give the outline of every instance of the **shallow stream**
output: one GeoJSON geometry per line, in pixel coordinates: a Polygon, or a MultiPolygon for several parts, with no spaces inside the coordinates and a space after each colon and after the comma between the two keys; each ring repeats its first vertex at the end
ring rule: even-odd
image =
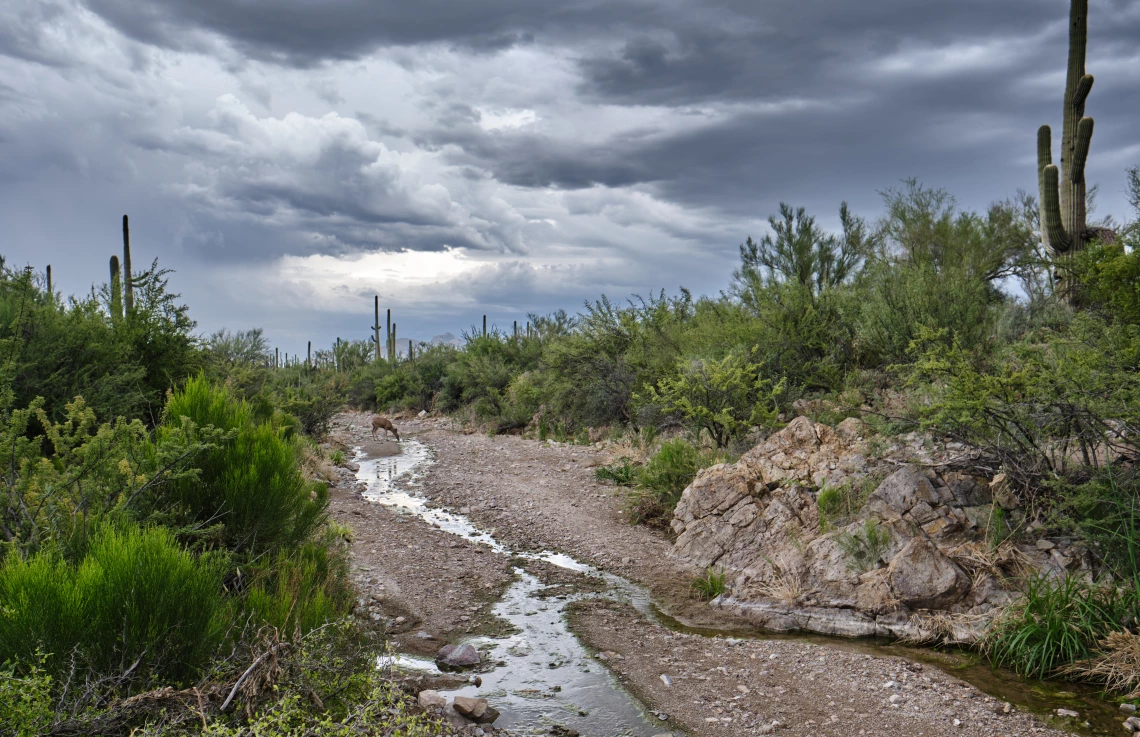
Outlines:
{"type": "MultiPolygon", "coordinates": [[[[515,634],[500,638],[478,637],[470,640],[496,667],[482,675],[482,687],[467,686],[450,694],[483,697],[503,713],[495,725],[542,734],[556,723],[590,735],[651,737],[667,730],[656,714],[649,713],[589,654],[568,628],[563,614],[567,604],[586,595],[543,597],[541,581],[518,567],[515,580],[493,612],[513,626],[515,634]]],[[[489,547],[493,552],[524,560],[537,560],[607,581],[607,594],[627,601],[639,611],[670,629],[713,637],[793,639],[882,656],[897,656],[935,666],[991,695],[1025,710],[1045,715],[1060,707],[1077,710],[1089,726],[1059,725],[1089,733],[1119,734],[1122,714],[1090,688],[1073,685],[1026,681],[1007,671],[995,669],[971,652],[900,646],[884,642],[805,635],[778,635],[757,630],[723,631],[689,627],[656,609],[644,588],[614,574],[598,570],[559,552],[513,552],[461,514],[431,506],[418,491],[422,477],[433,460],[428,448],[414,439],[402,441],[402,454],[379,458],[358,457],[357,478],[368,486],[363,498],[420,518],[442,530],[489,547]]],[[[416,670],[437,671],[433,661],[400,655],[397,665],[416,670]]]]}

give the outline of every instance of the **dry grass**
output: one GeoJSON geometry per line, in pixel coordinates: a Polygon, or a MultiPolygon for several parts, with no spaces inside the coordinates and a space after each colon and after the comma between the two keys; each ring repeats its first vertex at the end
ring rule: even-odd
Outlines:
{"type": "Polygon", "coordinates": [[[912,615],[909,621],[914,627],[914,632],[900,639],[901,643],[917,645],[948,644],[967,645],[977,643],[996,614],[970,614],[939,611],[937,612],[918,612],[912,615]]]}
{"type": "Polygon", "coordinates": [[[754,584],[757,591],[763,596],[790,604],[797,602],[804,592],[805,588],[802,571],[796,567],[783,565],[770,559],[766,559],[772,570],[771,578],[754,584]]]}
{"type": "Polygon", "coordinates": [[[1003,588],[1014,589],[1018,580],[1034,574],[1036,570],[1030,557],[1015,546],[1013,542],[1008,540],[993,548],[983,542],[970,542],[959,546],[949,553],[950,557],[971,575],[974,584],[980,583],[983,577],[987,575],[996,580],[1003,588]]]}
{"type": "Polygon", "coordinates": [[[1100,653],[1090,660],[1071,664],[1061,672],[1069,676],[1103,683],[1108,691],[1120,693],[1127,699],[1140,699],[1140,636],[1127,632],[1113,632],[1099,642],[1100,653]]]}

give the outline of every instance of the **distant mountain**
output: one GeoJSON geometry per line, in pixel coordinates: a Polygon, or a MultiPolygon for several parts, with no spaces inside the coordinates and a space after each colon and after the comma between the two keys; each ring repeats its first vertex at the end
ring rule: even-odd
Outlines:
{"type": "Polygon", "coordinates": [[[459,347],[462,345],[462,341],[453,334],[449,332],[443,334],[434,336],[429,342],[429,344],[434,346],[439,345],[450,345],[455,347],[459,347]]]}

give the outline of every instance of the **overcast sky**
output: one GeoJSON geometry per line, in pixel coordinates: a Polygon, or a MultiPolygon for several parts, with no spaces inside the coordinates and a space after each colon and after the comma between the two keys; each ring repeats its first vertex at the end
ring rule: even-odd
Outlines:
{"type": "MultiPolygon", "coordinates": [[[[761,235],[780,200],[807,207],[831,226],[841,199],[872,219],[880,210],[879,191],[909,176],[950,190],[969,208],[1036,187],[1035,130],[1043,122],[1059,130],[1067,43],[1068,0],[689,0],[478,0],[4,0],[0,5],[0,251],[11,265],[53,265],[57,286],[69,294],[106,280],[108,257],[120,249],[120,217],[131,215],[134,263],[160,259],[203,330],[260,326],[285,351],[368,334],[374,293],[394,314],[403,338],[461,331],[487,315],[503,327],[531,312],[578,308],[584,299],[686,287],[711,294],[726,286],[744,237],[761,235]]],[[[1088,179],[1101,185],[1099,214],[1125,214],[1124,170],[1140,161],[1140,0],[1091,0],[1088,68],[1097,78],[1086,111],[1097,119],[1088,179]]]]}

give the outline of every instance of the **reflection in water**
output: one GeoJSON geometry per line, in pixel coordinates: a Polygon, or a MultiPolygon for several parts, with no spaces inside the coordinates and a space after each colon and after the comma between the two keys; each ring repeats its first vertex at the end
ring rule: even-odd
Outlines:
{"type": "MultiPolygon", "coordinates": [[[[519,577],[493,611],[516,626],[519,634],[503,639],[478,638],[470,641],[503,665],[483,676],[484,684],[478,692],[504,713],[496,725],[506,726],[563,724],[589,735],[652,735],[662,730],[651,726],[653,721],[601,666],[593,664],[578,641],[567,628],[562,615],[565,605],[582,596],[547,600],[538,597],[543,587],[534,577],[518,569],[519,577]]],[[[612,573],[600,571],[565,554],[550,552],[513,552],[462,515],[426,505],[428,500],[416,493],[427,467],[433,462],[425,445],[410,439],[402,442],[403,454],[375,459],[359,459],[358,479],[368,484],[363,498],[421,518],[439,528],[513,557],[544,562],[588,575],[602,577],[610,587],[609,594],[627,601],[645,616],[671,629],[706,636],[750,637],[804,641],[881,656],[897,656],[935,666],[989,694],[1029,711],[1046,714],[1059,707],[1078,710],[1091,724],[1093,733],[1119,733],[1121,716],[1114,706],[1103,701],[1094,689],[1066,683],[1063,690],[1051,683],[1027,682],[1009,672],[992,668],[973,653],[901,646],[883,642],[808,635],[771,634],[756,630],[719,630],[688,627],[657,610],[644,588],[612,573]]],[[[434,662],[398,655],[394,664],[415,669],[435,670],[434,662]]],[[[476,695],[475,687],[466,687],[455,694],[476,695]]]]}

